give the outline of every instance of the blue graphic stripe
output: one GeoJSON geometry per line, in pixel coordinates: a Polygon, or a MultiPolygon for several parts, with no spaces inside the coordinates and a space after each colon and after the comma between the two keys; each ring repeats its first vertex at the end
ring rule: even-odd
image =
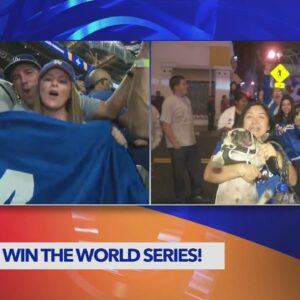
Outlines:
{"type": "MultiPolygon", "coordinates": [[[[45,1],[35,0],[2,0],[0,4],[0,21],[2,25],[0,29],[0,38],[7,40],[22,40],[53,39],[61,34],[78,27],[82,29],[94,22],[100,22],[109,18],[119,18],[120,25],[124,25],[122,18],[136,18],[140,20],[146,20],[148,24],[138,24],[139,28],[132,26],[123,31],[123,40],[139,40],[148,38],[170,40],[179,39],[197,40],[205,39],[226,40],[249,39],[259,40],[264,39],[284,39],[295,40],[299,39],[298,12],[293,1],[286,0],[283,5],[276,6],[259,0],[174,0],[108,0],[104,1],[82,0],[49,0],[45,1]],[[149,36],[149,26],[153,29],[153,24],[157,25],[155,34],[149,36]]],[[[119,35],[111,25],[103,38],[103,30],[98,30],[93,38],[102,39],[108,38],[112,40],[119,35]]]]}
{"type": "MultiPolygon", "coordinates": [[[[101,40],[108,36],[111,41],[117,35],[114,26],[123,25],[131,25],[124,32],[124,40],[138,40],[145,39],[150,36],[159,39],[169,39],[173,40],[182,39],[201,39],[212,40],[217,20],[217,6],[218,0],[191,0],[187,1],[177,0],[172,1],[172,6],[169,1],[163,0],[156,0],[150,1],[142,0],[128,1],[130,0],[100,1],[82,0],[64,1],[52,0],[45,1],[29,0],[20,0],[18,1],[10,1],[10,11],[5,10],[7,19],[4,26],[0,29],[0,35],[2,39],[11,40],[21,40],[54,39],[59,37],[67,39],[73,38],[73,35],[65,34],[71,30],[81,29],[75,36],[76,39],[88,39],[88,32],[97,33],[92,37],[101,40]],[[155,34],[149,34],[149,29],[153,30],[155,34]],[[109,33],[103,31],[104,29],[109,30],[109,33]]],[[[1,13],[5,11],[0,6],[0,23],[1,21],[1,13]]]]}
{"type": "Polygon", "coordinates": [[[136,25],[143,26],[150,28],[160,33],[162,38],[165,35],[171,36],[169,37],[173,39],[178,39],[178,37],[171,32],[156,24],[148,21],[144,19],[133,17],[120,16],[116,17],[112,17],[93,22],[87,25],[76,31],[72,35],[65,37],[69,40],[81,40],[87,37],[91,34],[95,32],[109,27],[126,24],[136,25]]]}
{"type": "Polygon", "coordinates": [[[217,206],[213,207],[209,206],[176,206],[154,206],[152,209],[171,215],[195,222],[204,225],[241,237],[279,251],[289,255],[300,259],[300,206],[278,206],[254,207],[250,206],[244,207],[230,206],[226,207],[222,206],[217,206]]]}

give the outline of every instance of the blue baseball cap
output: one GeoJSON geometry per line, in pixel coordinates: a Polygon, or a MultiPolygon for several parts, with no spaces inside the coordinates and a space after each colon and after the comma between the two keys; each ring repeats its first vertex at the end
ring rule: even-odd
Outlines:
{"type": "Polygon", "coordinates": [[[40,73],[39,77],[41,78],[50,70],[54,68],[58,68],[62,70],[69,75],[70,79],[75,83],[76,81],[76,77],[74,69],[70,64],[62,60],[57,59],[53,59],[55,60],[52,60],[43,66],[40,72],[40,73]]]}
{"type": "Polygon", "coordinates": [[[15,67],[21,64],[31,64],[36,67],[36,68],[41,69],[41,67],[39,63],[35,57],[33,55],[29,54],[21,54],[12,58],[12,59],[9,64],[5,67],[4,72],[4,76],[6,80],[11,80],[11,73],[15,67]]]}

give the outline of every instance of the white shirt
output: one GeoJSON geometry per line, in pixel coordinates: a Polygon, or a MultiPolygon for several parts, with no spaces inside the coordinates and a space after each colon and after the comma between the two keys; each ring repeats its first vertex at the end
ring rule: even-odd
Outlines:
{"type": "MultiPolygon", "coordinates": [[[[194,130],[194,125],[193,120],[192,109],[190,101],[186,96],[182,97],[179,97],[173,94],[167,97],[164,101],[162,107],[162,111],[160,121],[170,124],[175,136],[176,140],[180,146],[187,146],[194,145],[196,142],[194,130]]],[[[173,146],[166,136],[166,143],[168,148],[173,148],[173,146]]]]}

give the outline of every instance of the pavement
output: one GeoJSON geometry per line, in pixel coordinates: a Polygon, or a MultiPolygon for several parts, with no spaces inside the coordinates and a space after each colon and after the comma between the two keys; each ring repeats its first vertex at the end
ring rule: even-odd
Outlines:
{"type": "MultiPolygon", "coordinates": [[[[181,204],[175,202],[174,187],[173,183],[172,172],[169,153],[165,145],[165,141],[164,138],[157,148],[152,151],[152,179],[151,184],[152,204],[181,204]]],[[[195,130],[197,139],[197,143],[200,155],[202,170],[202,178],[201,176],[204,192],[204,201],[187,199],[184,204],[192,205],[195,204],[214,204],[215,194],[216,196],[217,185],[208,183],[203,180],[203,174],[207,163],[214,149],[216,144],[220,138],[220,133],[217,131],[207,131],[207,128],[203,127],[196,127],[195,130]]],[[[185,194],[190,195],[190,189],[188,175],[186,174],[187,189],[185,194]]]]}

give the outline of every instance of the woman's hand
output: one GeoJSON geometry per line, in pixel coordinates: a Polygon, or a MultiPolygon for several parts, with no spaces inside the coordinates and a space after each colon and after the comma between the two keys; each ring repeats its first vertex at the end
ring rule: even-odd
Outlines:
{"type": "Polygon", "coordinates": [[[261,176],[261,174],[257,166],[249,164],[240,164],[239,171],[239,175],[246,181],[250,183],[254,183],[256,179],[260,178],[261,176]]]}
{"type": "Polygon", "coordinates": [[[256,179],[261,178],[261,174],[258,168],[254,165],[242,163],[223,166],[223,168],[221,168],[219,172],[216,172],[213,168],[213,164],[211,158],[206,168],[204,174],[204,180],[208,182],[219,184],[232,179],[238,178],[242,178],[246,181],[250,183],[254,183],[256,179]]]}
{"type": "Polygon", "coordinates": [[[113,126],[111,131],[112,135],[117,143],[126,148],[128,147],[127,141],[122,133],[117,127],[113,126]]]}

